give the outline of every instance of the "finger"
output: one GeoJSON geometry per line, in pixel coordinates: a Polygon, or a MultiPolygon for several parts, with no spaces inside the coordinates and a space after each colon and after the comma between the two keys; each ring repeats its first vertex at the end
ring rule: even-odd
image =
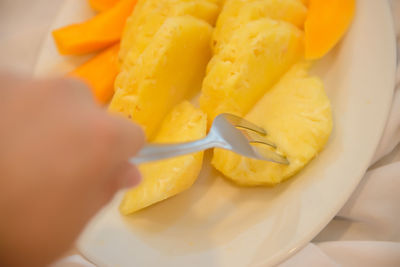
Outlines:
{"type": "Polygon", "coordinates": [[[133,165],[128,162],[124,162],[118,166],[106,179],[104,184],[104,188],[100,191],[104,192],[103,198],[104,204],[111,200],[115,194],[117,192],[122,189],[127,188],[132,188],[140,184],[141,180],[142,180],[140,172],[137,167],[133,165]]]}
{"type": "Polygon", "coordinates": [[[20,85],[25,84],[25,83],[30,81],[31,79],[27,76],[20,73],[11,72],[2,70],[0,70],[0,78],[2,81],[2,88],[12,87],[14,86],[10,86],[10,84],[19,86],[20,85]]]}
{"type": "Polygon", "coordinates": [[[86,101],[84,102],[90,101],[90,103],[95,103],[93,94],[90,88],[85,83],[78,79],[74,78],[65,78],[61,79],[55,80],[56,83],[58,83],[60,89],[62,90],[70,96],[77,100],[86,101]]]}
{"type": "Polygon", "coordinates": [[[134,165],[130,163],[126,163],[129,165],[123,173],[118,177],[117,178],[120,182],[119,181],[120,186],[119,189],[128,188],[132,188],[137,186],[141,183],[142,179],[142,176],[137,166],[134,165]]]}
{"type": "Polygon", "coordinates": [[[5,71],[0,71],[0,79],[1,83],[0,92],[0,99],[2,102],[6,102],[9,100],[5,97],[10,97],[9,91],[14,90],[19,90],[28,83],[32,82],[27,76],[20,74],[13,73],[5,71]]]}
{"type": "Polygon", "coordinates": [[[134,165],[128,162],[124,162],[118,170],[117,168],[116,174],[110,177],[111,184],[115,184],[114,188],[116,191],[125,188],[131,188],[136,186],[139,185],[142,179],[141,174],[137,167],[134,165]]]}
{"type": "Polygon", "coordinates": [[[142,148],[145,142],[145,136],[142,128],[138,125],[125,118],[115,115],[107,114],[110,123],[110,127],[112,127],[115,134],[113,135],[115,139],[113,143],[113,149],[116,154],[116,157],[125,161],[132,157],[136,155],[138,151],[142,148]]]}
{"type": "Polygon", "coordinates": [[[94,96],[93,95],[90,88],[83,82],[77,79],[73,78],[59,78],[55,79],[39,80],[35,83],[35,90],[39,90],[45,92],[45,96],[51,97],[59,100],[63,99],[63,102],[68,103],[74,103],[74,105],[81,104],[90,104],[90,106],[95,106],[94,96]],[[65,100],[70,100],[66,102],[65,100]]]}

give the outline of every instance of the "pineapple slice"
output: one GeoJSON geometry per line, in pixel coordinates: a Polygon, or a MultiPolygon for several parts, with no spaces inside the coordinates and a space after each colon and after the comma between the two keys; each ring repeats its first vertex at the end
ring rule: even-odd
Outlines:
{"type": "Polygon", "coordinates": [[[193,95],[200,90],[205,73],[206,66],[211,56],[210,40],[212,31],[212,27],[202,20],[189,16],[168,18],[139,58],[135,66],[129,69],[127,82],[118,86],[110,105],[110,111],[121,113],[144,127],[147,136],[150,140],[165,116],[175,105],[189,95],[193,95]]]}
{"type": "Polygon", "coordinates": [[[212,162],[215,167],[230,179],[240,185],[252,186],[257,185],[275,185],[294,175],[322,150],[330,135],[332,128],[332,118],[330,102],[324,91],[324,86],[319,78],[308,76],[308,64],[301,63],[292,67],[290,71],[269,91],[262,98],[245,118],[265,128],[271,140],[275,142],[282,153],[288,157],[290,165],[282,165],[270,162],[261,161],[245,158],[231,152],[216,149],[212,162]]]}
{"type": "MultiPolygon", "coordinates": [[[[140,166],[140,170],[143,176],[143,181],[139,186],[127,192],[120,206],[120,210],[122,214],[127,215],[173,196],[191,187],[198,176],[202,165],[203,155],[202,151],[197,153],[183,156],[153,163],[144,164],[140,166]]],[[[207,120],[206,115],[200,110],[195,108],[186,101],[174,108],[172,112],[167,116],[162,125],[160,131],[155,139],[156,143],[169,143],[189,141],[204,138],[206,134],[207,120]]]]}
{"type": "Polygon", "coordinates": [[[127,21],[121,43],[120,56],[120,62],[122,66],[128,68],[134,65],[139,56],[144,50],[167,18],[177,16],[190,15],[206,21],[212,25],[214,25],[220,10],[219,6],[211,1],[203,0],[139,0],[134,12],[127,21]]]}
{"type": "Polygon", "coordinates": [[[235,114],[240,116],[244,116],[268,89],[296,62],[300,59],[303,54],[303,32],[291,24],[281,21],[277,21],[266,18],[250,22],[236,31],[230,40],[218,54],[213,57],[207,68],[207,75],[203,83],[202,92],[200,99],[200,106],[207,114],[211,122],[218,114],[226,112],[235,114]]]}
{"type": "Polygon", "coordinates": [[[213,43],[212,41],[214,52],[217,53],[228,42],[232,35],[237,29],[251,21],[257,20],[263,18],[268,18],[286,21],[295,25],[300,28],[303,28],[307,13],[307,8],[298,0],[228,0],[225,5],[218,19],[217,25],[213,34],[213,43]]]}

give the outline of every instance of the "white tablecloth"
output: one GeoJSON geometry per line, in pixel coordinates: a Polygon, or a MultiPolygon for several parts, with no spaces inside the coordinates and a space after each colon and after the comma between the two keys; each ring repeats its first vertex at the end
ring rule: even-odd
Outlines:
{"type": "MultiPolygon", "coordinates": [[[[370,168],[351,198],[334,219],[311,243],[290,259],[280,265],[285,267],[294,266],[400,266],[400,145],[400,84],[398,84],[394,95],[392,109],[385,131],[370,168]]],[[[42,41],[63,1],[59,0],[0,0],[0,68],[12,69],[28,73],[32,72],[42,41]]],[[[63,259],[57,266],[94,266],[77,255],[63,259]]],[[[400,37],[400,0],[391,0],[398,33],[400,37]]],[[[400,69],[397,76],[400,83],[400,69]]]]}

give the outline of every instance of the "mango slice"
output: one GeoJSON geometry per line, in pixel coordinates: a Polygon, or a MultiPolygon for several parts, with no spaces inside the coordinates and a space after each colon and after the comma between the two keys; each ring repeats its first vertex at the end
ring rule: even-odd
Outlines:
{"type": "Polygon", "coordinates": [[[118,59],[119,47],[119,43],[106,50],[102,52],[84,64],[80,66],[72,72],[69,75],[80,79],[87,83],[92,90],[96,100],[101,104],[106,104],[111,98],[114,92],[114,83],[115,79],[119,72],[118,59]]]}
{"type": "Polygon", "coordinates": [[[305,53],[306,59],[313,60],[321,58],[331,50],[342,38],[348,29],[354,17],[356,4],[354,0],[309,0],[309,12],[305,24],[305,53]]]}
{"type": "Polygon", "coordinates": [[[207,68],[207,75],[203,83],[202,92],[200,99],[200,106],[207,114],[211,122],[215,117],[221,113],[232,113],[243,117],[268,89],[289,69],[291,65],[298,61],[303,56],[303,33],[296,27],[291,24],[281,21],[277,21],[266,18],[250,22],[236,31],[221,51],[213,57],[207,68]]]}
{"type": "Polygon", "coordinates": [[[147,136],[150,140],[165,116],[173,107],[187,97],[196,93],[200,90],[206,67],[211,55],[210,41],[213,28],[205,21],[189,16],[180,17],[168,18],[141,55],[134,66],[128,70],[126,82],[124,84],[116,83],[116,91],[110,105],[110,110],[122,114],[143,126],[147,136]]]}
{"type": "Polygon", "coordinates": [[[97,51],[110,46],[116,43],[120,40],[126,20],[133,10],[137,0],[122,0],[108,10],[99,14],[88,21],[78,24],[73,24],[53,31],[53,36],[60,54],[67,55],[79,55],[97,51]]]}
{"type": "Polygon", "coordinates": [[[102,12],[109,9],[119,2],[121,0],[89,0],[89,3],[92,8],[97,11],[102,12]]]}
{"type": "Polygon", "coordinates": [[[227,43],[234,32],[238,30],[241,26],[245,25],[249,22],[263,18],[269,18],[277,20],[282,20],[293,24],[302,29],[307,15],[307,8],[298,0],[228,0],[224,6],[222,11],[218,19],[216,27],[213,36],[213,49],[215,54],[227,43]]]}
{"type": "Polygon", "coordinates": [[[309,5],[309,0],[301,0],[301,1],[304,5],[308,7],[309,5]]]}
{"type": "MultiPolygon", "coordinates": [[[[143,176],[143,181],[139,186],[127,192],[120,206],[120,210],[122,214],[127,215],[173,196],[191,187],[197,178],[201,169],[203,157],[203,152],[196,153],[153,163],[144,164],[140,166],[140,170],[143,176]]],[[[195,108],[186,101],[174,108],[172,112],[166,117],[157,136],[154,141],[157,143],[172,143],[190,141],[200,139],[206,136],[207,119],[205,114],[200,110],[195,108]]]]}
{"type": "Polygon", "coordinates": [[[189,15],[203,20],[213,25],[214,25],[219,13],[219,6],[212,2],[205,0],[139,0],[137,7],[128,20],[125,28],[121,45],[120,58],[121,64],[123,65],[122,69],[132,67],[140,55],[151,41],[154,36],[167,18],[171,17],[189,15]]]}
{"type": "Polygon", "coordinates": [[[216,149],[211,163],[229,179],[240,185],[248,186],[265,185],[274,185],[283,181],[294,175],[322,150],[330,135],[332,128],[332,118],[330,102],[325,93],[323,83],[319,78],[310,76],[307,72],[308,64],[301,63],[296,65],[269,91],[262,98],[246,117],[250,121],[263,127],[269,133],[269,138],[277,144],[279,151],[288,157],[291,165],[284,165],[245,158],[231,152],[216,149]]]}

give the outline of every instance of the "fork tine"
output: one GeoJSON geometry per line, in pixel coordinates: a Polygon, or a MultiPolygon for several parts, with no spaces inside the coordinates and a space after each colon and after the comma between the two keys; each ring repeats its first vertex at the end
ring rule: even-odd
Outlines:
{"type": "MultiPolygon", "coordinates": [[[[264,160],[286,165],[290,164],[287,158],[283,155],[276,151],[277,147],[273,142],[266,137],[267,133],[264,129],[240,117],[230,114],[225,113],[217,116],[210,131],[214,128],[218,136],[218,130],[225,134],[219,137],[231,147],[225,149],[233,151],[246,157],[254,158],[260,160],[264,160]],[[227,129],[236,133],[240,133],[239,136],[238,142],[228,134],[228,139],[226,132],[227,129]],[[245,140],[242,140],[243,136],[245,140]],[[259,146],[255,145],[259,144],[259,146]]],[[[237,139],[237,135],[233,134],[237,139]]]]}
{"type": "Polygon", "coordinates": [[[258,154],[260,159],[262,160],[266,160],[281,164],[285,165],[289,165],[290,163],[288,159],[284,156],[279,154],[278,152],[269,150],[270,149],[263,149],[259,146],[255,147],[256,146],[252,146],[255,153],[258,154]]]}
{"type": "Polygon", "coordinates": [[[257,132],[255,132],[247,129],[247,128],[245,129],[239,129],[246,137],[248,139],[249,143],[257,143],[267,145],[271,147],[276,149],[277,147],[275,143],[274,143],[265,136],[262,135],[257,132]]]}
{"type": "Polygon", "coordinates": [[[225,113],[221,115],[233,125],[236,127],[246,129],[255,132],[264,136],[267,134],[265,130],[263,128],[256,125],[242,118],[232,114],[225,113]]]}
{"type": "Polygon", "coordinates": [[[264,160],[266,159],[273,162],[282,164],[286,165],[290,164],[287,158],[276,151],[277,147],[277,145],[270,140],[265,136],[263,136],[256,132],[250,131],[246,129],[239,129],[248,140],[249,144],[259,144],[268,146],[273,148],[275,150],[273,151],[269,149],[264,149],[263,150],[261,146],[256,146],[252,145],[252,147],[255,153],[258,154],[259,158],[264,160]]]}

